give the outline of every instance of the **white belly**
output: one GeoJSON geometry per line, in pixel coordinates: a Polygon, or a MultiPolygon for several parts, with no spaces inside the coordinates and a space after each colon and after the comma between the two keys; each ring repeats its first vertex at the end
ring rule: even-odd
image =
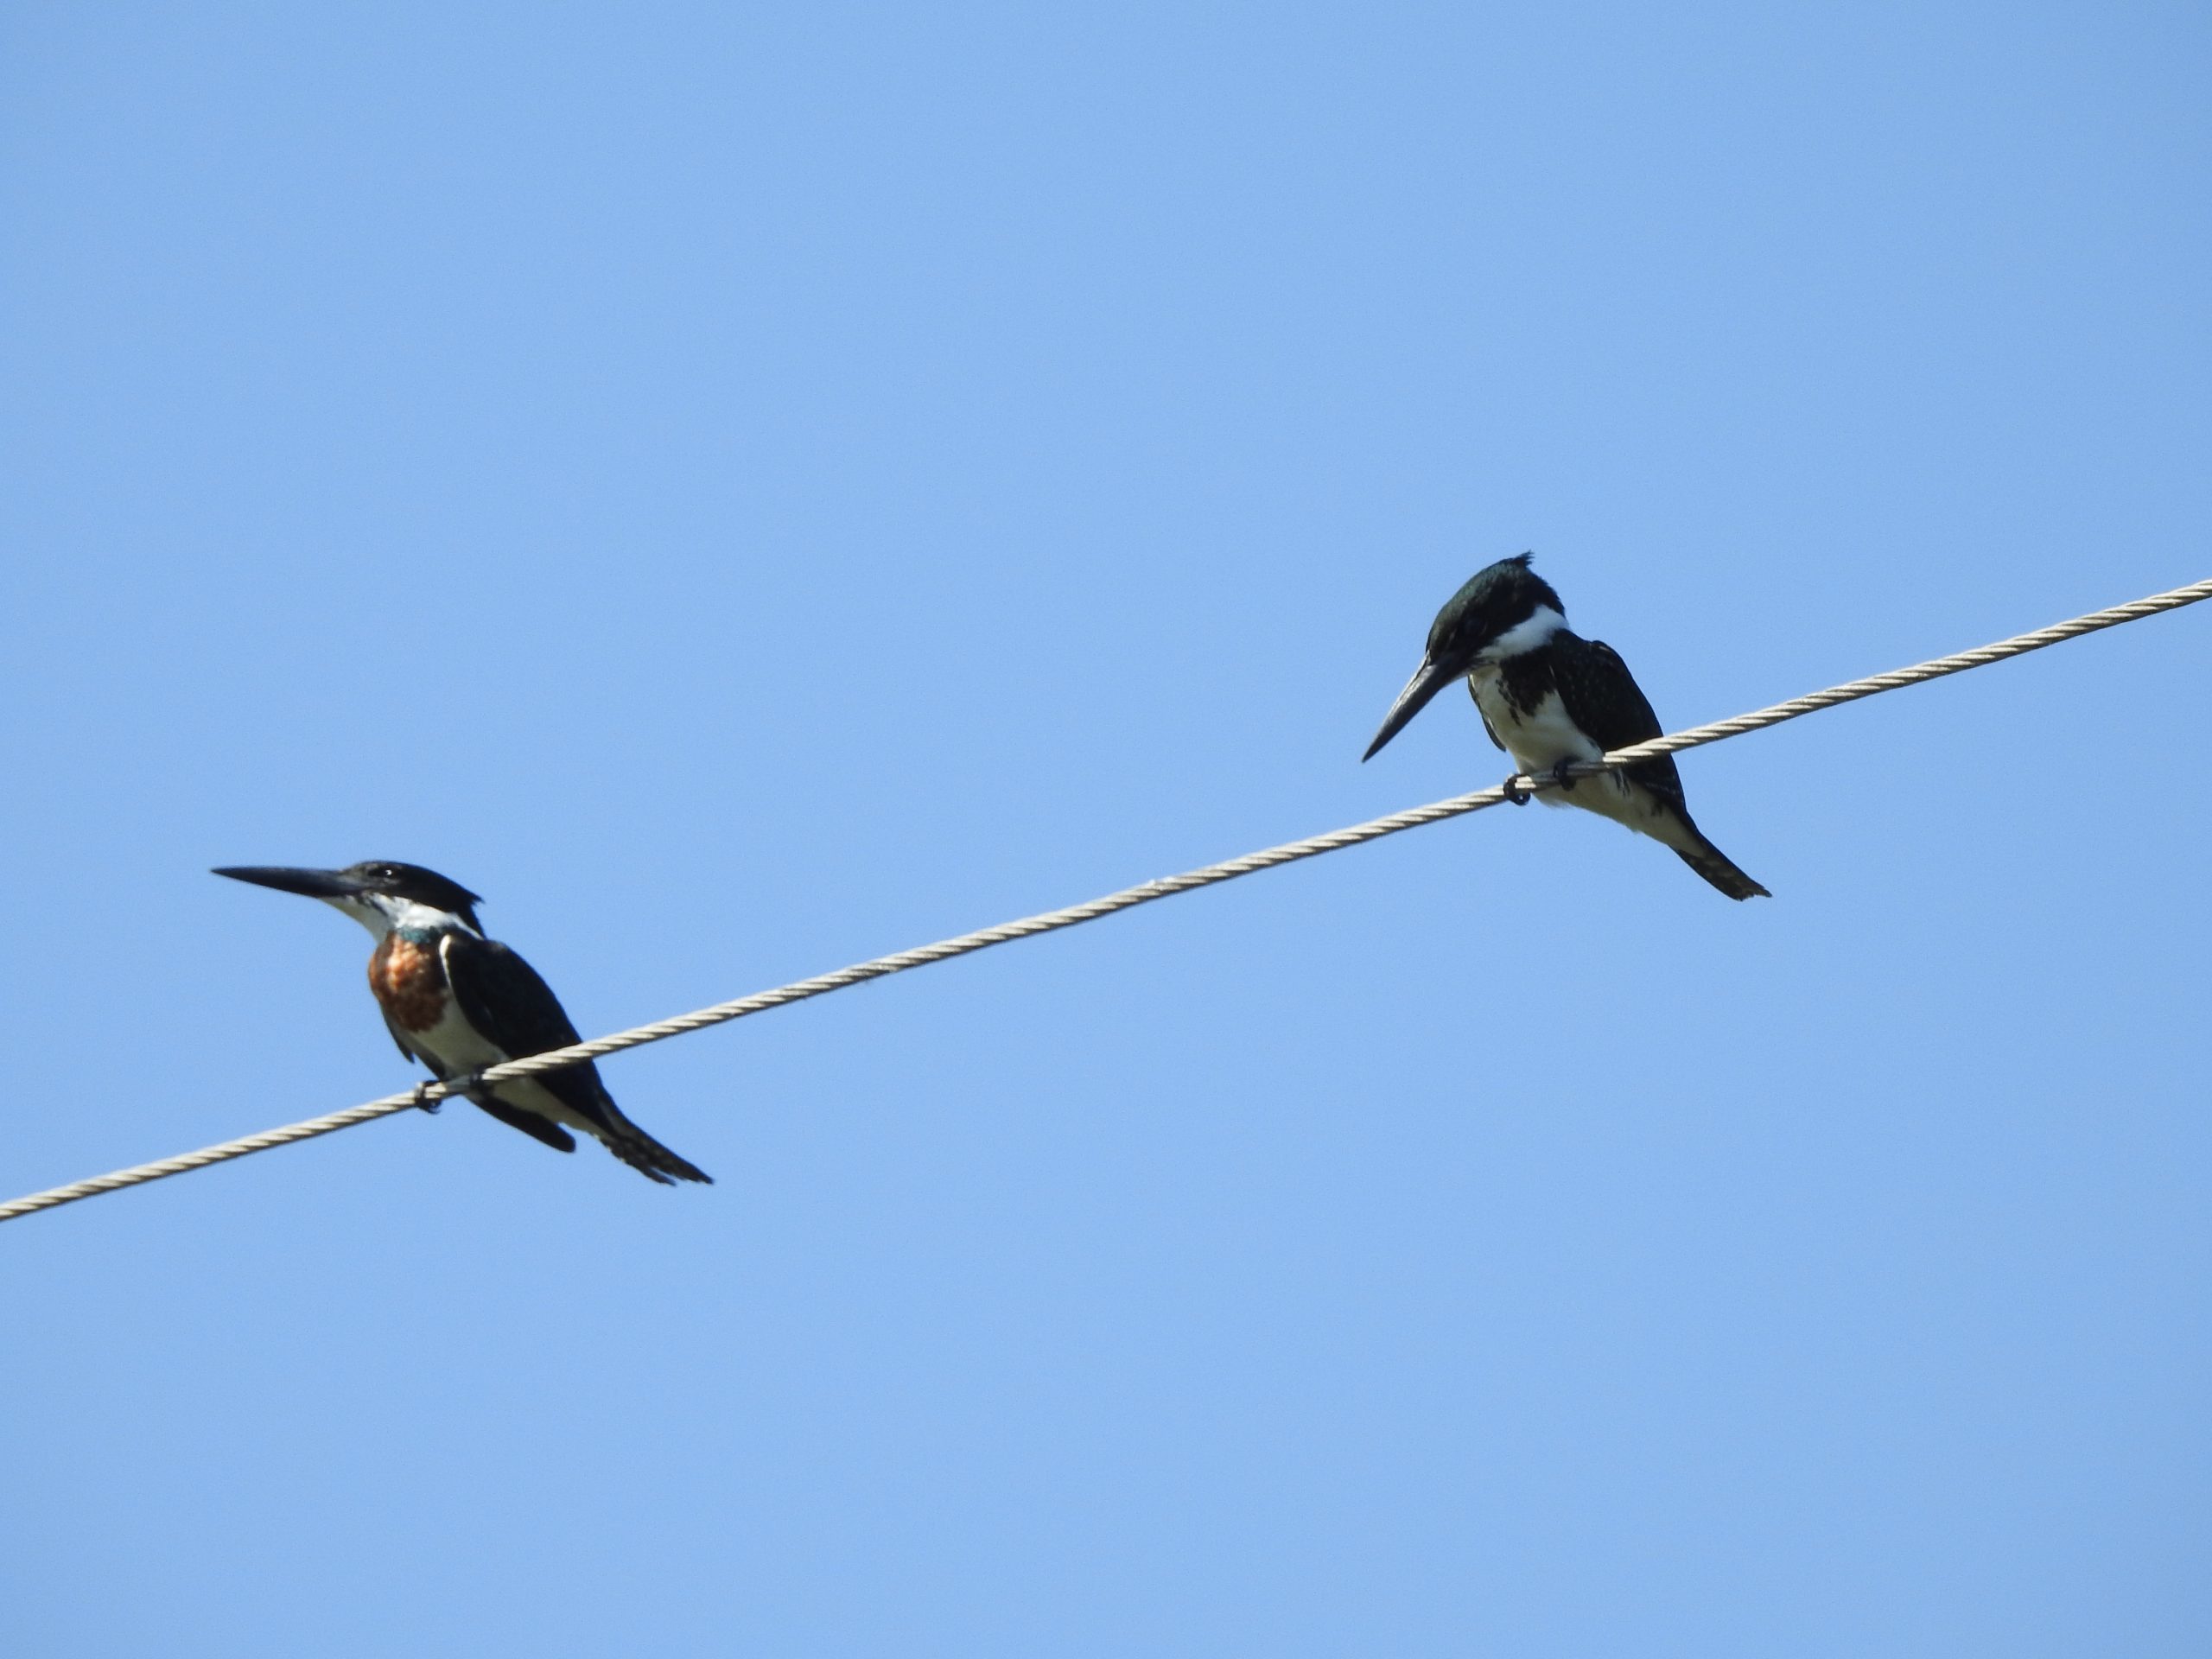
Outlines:
{"type": "MultiPolygon", "coordinates": [[[[1486,721],[1523,773],[1532,778],[1549,772],[1565,760],[1595,760],[1605,753],[1573,723],[1556,690],[1547,692],[1535,709],[1524,713],[1515,709],[1504,696],[1496,670],[1470,675],[1470,686],[1486,721]]],[[[1647,791],[1631,783],[1620,771],[1577,779],[1571,790],[1547,790],[1538,798],[1548,805],[1577,805],[1673,845],[1680,837],[1676,817],[1647,791]]]]}
{"type": "MultiPolygon", "coordinates": [[[[467,1074],[514,1058],[483,1039],[460,1014],[457,1001],[448,993],[438,1023],[423,1030],[406,1033],[407,1040],[433,1068],[454,1077],[467,1074]]],[[[564,1104],[534,1077],[501,1083],[492,1090],[499,1101],[596,1135],[597,1127],[564,1104]]]]}
{"type": "Polygon", "coordinates": [[[1507,701],[1496,670],[1469,677],[1474,696],[1488,724],[1523,772],[1531,774],[1548,771],[1565,760],[1594,760],[1604,753],[1568,719],[1557,691],[1548,692],[1535,710],[1523,714],[1507,701]]]}

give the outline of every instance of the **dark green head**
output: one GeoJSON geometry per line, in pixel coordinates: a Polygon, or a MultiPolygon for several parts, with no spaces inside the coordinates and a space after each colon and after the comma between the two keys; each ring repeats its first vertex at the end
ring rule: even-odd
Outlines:
{"type": "Polygon", "coordinates": [[[455,882],[423,867],[387,860],[371,860],[337,870],[282,867],[228,867],[213,872],[241,881],[325,900],[378,932],[411,915],[442,914],[457,917],[472,930],[482,932],[474,908],[482,899],[455,882]]]}
{"type": "Polygon", "coordinates": [[[1564,624],[1564,606],[1555,591],[1530,569],[1533,555],[1526,553],[1491,563],[1469,580],[1442,607],[1431,627],[1423,660],[1395,702],[1362,760],[1371,758],[1415,716],[1444,685],[1479,666],[1541,645],[1564,624]]]}

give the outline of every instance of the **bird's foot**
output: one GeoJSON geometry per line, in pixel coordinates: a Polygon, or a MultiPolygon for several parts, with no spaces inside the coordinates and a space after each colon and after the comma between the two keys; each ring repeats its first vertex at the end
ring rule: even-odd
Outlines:
{"type": "Polygon", "coordinates": [[[1508,777],[1501,786],[1506,800],[1517,806],[1525,806],[1532,798],[1531,791],[1520,785],[1521,775],[1517,772],[1508,777]]]}
{"type": "Polygon", "coordinates": [[[1572,757],[1560,760],[1551,771],[1551,780],[1561,791],[1571,791],[1578,780],[1570,770],[1577,762],[1572,757]]]}
{"type": "Polygon", "coordinates": [[[429,1081],[420,1082],[414,1092],[412,1103],[418,1109],[429,1114],[435,1115],[440,1111],[443,1103],[442,1098],[432,1098],[429,1092],[432,1085],[429,1081]]]}

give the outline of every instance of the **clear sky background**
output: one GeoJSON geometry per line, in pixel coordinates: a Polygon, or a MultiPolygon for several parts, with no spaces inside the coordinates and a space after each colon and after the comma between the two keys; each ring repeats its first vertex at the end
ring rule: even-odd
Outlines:
{"type": "MultiPolygon", "coordinates": [[[[11,1039],[3,1197],[348,1105],[409,1084],[363,987],[366,936],[325,908],[212,879],[211,864],[408,858],[457,877],[596,1033],[1497,780],[1506,769],[1457,692],[1359,766],[1440,603],[1478,565],[1532,548],[1582,631],[1620,647],[1670,725],[1709,719],[2212,575],[2212,16],[2189,5],[808,5],[10,8],[3,26],[7,1007],[11,1039]]],[[[1730,905],[1660,849],[1580,813],[1496,811],[613,1060],[617,1098],[720,1184],[664,1192],[589,1147],[563,1160],[466,1107],[405,1117],[0,1229],[7,1360],[0,1622],[22,1654],[2201,1655],[2212,1646],[2212,1117],[2207,1114],[2207,613],[2187,612],[1698,753],[1683,767],[1701,822],[1777,898],[1730,905]]]]}

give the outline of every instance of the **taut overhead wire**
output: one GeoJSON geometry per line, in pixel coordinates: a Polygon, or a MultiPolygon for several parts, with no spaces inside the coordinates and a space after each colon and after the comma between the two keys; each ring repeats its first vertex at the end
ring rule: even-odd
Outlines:
{"type": "MultiPolygon", "coordinates": [[[[1525,778],[1132,887],[1103,897],[872,960],[582,1044],[488,1067],[476,1081],[495,1084],[601,1058],[986,948],[1096,920],[1135,906],[1494,806],[1511,797],[1557,786],[1554,777],[1525,778]]],[[[1567,777],[1578,778],[1727,739],[1840,704],[1980,666],[2212,597],[2212,580],[2206,580],[1976,648],[1815,692],[1782,703],[1654,739],[1567,768],[1567,777]]],[[[337,1112],[38,1192],[0,1205],[0,1222],[316,1137],[462,1092],[468,1084],[456,1081],[386,1096],[337,1112]]]]}

